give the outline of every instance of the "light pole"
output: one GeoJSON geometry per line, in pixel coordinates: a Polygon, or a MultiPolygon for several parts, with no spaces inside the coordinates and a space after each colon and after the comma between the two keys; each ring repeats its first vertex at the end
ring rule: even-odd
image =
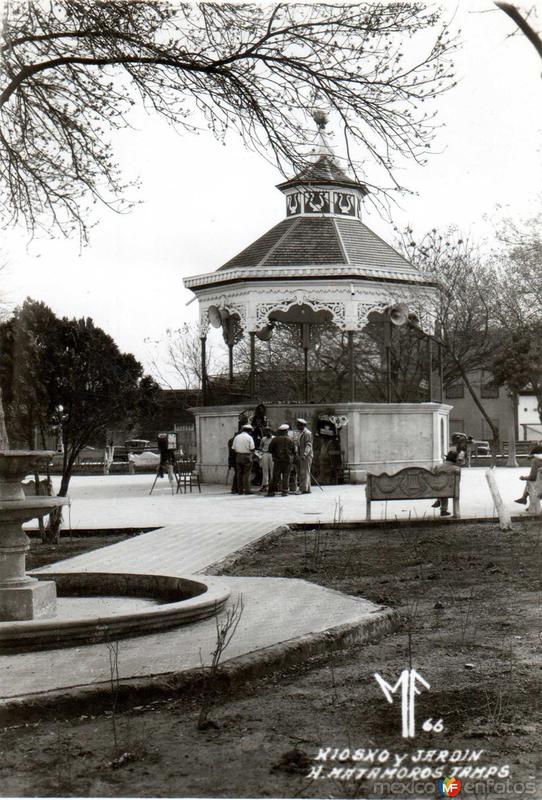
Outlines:
{"type": "Polygon", "coordinates": [[[509,390],[508,395],[512,405],[512,412],[508,432],[508,455],[506,465],[508,467],[518,467],[519,465],[517,460],[516,447],[516,434],[517,400],[517,396],[515,392],[509,390]]]}

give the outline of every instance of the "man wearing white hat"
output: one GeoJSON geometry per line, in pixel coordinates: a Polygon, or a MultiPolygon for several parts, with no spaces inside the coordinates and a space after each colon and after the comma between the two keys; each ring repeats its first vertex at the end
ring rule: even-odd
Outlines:
{"type": "Polygon", "coordinates": [[[250,479],[252,468],[252,453],[255,448],[254,440],[251,434],[253,427],[248,423],[242,426],[242,431],[237,434],[233,440],[232,445],[232,449],[236,455],[236,470],[238,494],[251,494],[250,489],[250,479]]]}
{"type": "Polygon", "coordinates": [[[306,420],[301,417],[296,420],[297,429],[301,432],[298,442],[299,452],[299,491],[302,493],[311,493],[311,471],[313,455],[313,444],[311,431],[308,429],[306,420]]]}
{"type": "Polygon", "coordinates": [[[268,496],[273,496],[280,485],[282,497],[288,495],[289,476],[295,450],[295,446],[292,439],[288,437],[289,424],[284,423],[278,427],[277,434],[270,443],[269,450],[273,459],[273,476],[271,484],[269,488],[268,496]]]}

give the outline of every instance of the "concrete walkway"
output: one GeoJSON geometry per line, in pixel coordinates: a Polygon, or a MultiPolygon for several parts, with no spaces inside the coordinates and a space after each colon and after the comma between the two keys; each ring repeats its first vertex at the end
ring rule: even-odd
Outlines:
{"type": "MultiPolygon", "coordinates": [[[[183,524],[190,528],[194,522],[202,522],[201,513],[204,508],[205,522],[212,523],[245,519],[248,515],[254,520],[278,524],[307,521],[312,517],[328,522],[333,520],[337,501],[342,503],[344,521],[365,519],[365,493],[363,485],[324,486],[322,491],[314,486],[311,495],[268,498],[258,494],[249,497],[233,495],[223,486],[204,486],[202,494],[196,492],[172,496],[167,480],[158,481],[152,496],[148,496],[154,477],[150,475],[113,475],[100,477],[78,476],[72,479],[69,492],[72,502],[70,511],[64,516],[73,529],[143,527],[183,524]]],[[[484,466],[461,470],[461,512],[464,517],[494,517],[494,505],[486,482],[484,466]]],[[[426,518],[435,514],[428,501],[397,501],[388,503],[373,502],[373,515],[374,519],[415,518],[426,518]]],[[[503,468],[495,470],[496,480],[505,504],[513,514],[522,513],[523,507],[512,502],[522,493],[524,483],[519,481],[519,476],[527,474],[527,468],[503,468]]]]}
{"type": "MultiPolygon", "coordinates": [[[[243,610],[238,628],[224,656],[223,661],[241,660],[253,667],[260,661],[288,663],[288,653],[305,656],[318,650],[318,643],[328,645],[332,639],[326,632],[335,629],[357,639],[363,639],[363,633],[382,634],[391,628],[393,621],[388,611],[362,598],[353,597],[300,580],[279,578],[221,578],[220,582],[232,589],[231,604],[236,603],[242,596],[243,610]]],[[[87,693],[93,688],[108,692],[110,677],[109,651],[106,644],[84,646],[0,657],[1,690],[0,695],[0,712],[11,701],[44,701],[48,692],[57,695],[87,693]]],[[[216,623],[214,617],[200,622],[169,630],[119,641],[118,658],[119,674],[122,681],[134,683],[160,678],[168,680],[183,674],[199,672],[202,664],[209,665],[216,642],[216,623]]]]}
{"type": "MultiPolygon", "coordinates": [[[[69,513],[65,515],[67,525],[74,529],[103,529],[156,526],[159,530],[62,562],[62,570],[79,571],[125,571],[162,573],[165,568],[181,575],[200,572],[282,524],[301,523],[325,524],[335,521],[361,521],[365,519],[365,488],[359,485],[325,486],[321,492],[316,486],[310,495],[267,498],[261,495],[239,496],[227,492],[224,487],[209,487],[202,493],[172,495],[164,480],[150,497],[151,476],[129,476],[80,477],[73,480],[70,490],[72,502],[69,513]]],[[[463,517],[495,517],[495,512],[483,468],[463,469],[461,481],[461,513],[463,517]]],[[[438,518],[438,510],[431,508],[431,501],[413,501],[373,502],[373,520],[438,518]]],[[[513,514],[521,513],[523,507],[513,502],[523,488],[518,476],[526,470],[502,468],[494,472],[505,504],[513,514]]]]}
{"type": "MultiPolygon", "coordinates": [[[[342,486],[314,488],[311,495],[268,498],[261,496],[233,496],[222,487],[206,487],[203,493],[172,495],[166,482],[158,483],[153,496],[148,495],[153,476],[126,476],[81,477],[73,479],[70,491],[72,503],[68,519],[73,529],[107,529],[157,526],[155,531],[56,564],[41,572],[126,572],[177,575],[203,574],[213,564],[285,523],[322,523],[363,520],[366,507],[363,486],[342,486]]],[[[300,580],[214,577],[232,590],[232,604],[240,594],[245,605],[241,623],[226,655],[228,659],[268,659],[269,650],[289,651],[297,641],[319,641],[328,629],[347,630],[362,639],[364,630],[388,630],[392,622],[388,612],[365,600],[344,595],[300,580]]],[[[106,645],[100,644],[67,649],[0,657],[0,704],[70,690],[106,686],[109,679],[109,654],[106,645]]],[[[182,628],[120,642],[119,668],[122,681],[158,675],[177,675],[197,668],[201,657],[207,664],[216,640],[216,622],[211,619],[182,628]]],[[[494,517],[493,505],[482,468],[473,468],[462,472],[461,507],[462,517],[494,517]]],[[[398,501],[374,504],[374,519],[412,519],[436,516],[428,501],[398,501]]],[[[516,514],[523,508],[512,503],[523,487],[517,477],[526,470],[498,469],[495,477],[506,505],[516,514]]]]}

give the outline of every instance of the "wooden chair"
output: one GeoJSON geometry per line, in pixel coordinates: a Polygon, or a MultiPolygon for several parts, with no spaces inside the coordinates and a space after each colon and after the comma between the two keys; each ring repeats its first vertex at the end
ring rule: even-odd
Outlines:
{"type": "Polygon", "coordinates": [[[342,460],[342,466],[340,471],[338,483],[341,484],[351,484],[351,469],[345,464],[347,464],[344,451],[341,452],[342,460]]]}
{"type": "Polygon", "coordinates": [[[186,494],[189,488],[192,494],[192,488],[195,484],[198,489],[199,493],[201,493],[201,487],[199,474],[195,470],[196,461],[192,460],[177,461],[177,494],[183,489],[186,494]]]}

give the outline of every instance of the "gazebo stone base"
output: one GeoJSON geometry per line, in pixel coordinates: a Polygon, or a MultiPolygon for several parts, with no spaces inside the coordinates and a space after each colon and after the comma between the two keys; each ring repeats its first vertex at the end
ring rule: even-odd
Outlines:
{"type": "MultiPolygon", "coordinates": [[[[284,421],[294,427],[296,418],[303,416],[314,435],[318,417],[322,414],[344,417],[347,421],[340,432],[340,446],[343,464],[349,481],[353,483],[364,482],[368,471],[374,474],[385,472],[392,474],[406,467],[415,466],[430,468],[441,462],[448,448],[449,436],[449,414],[451,406],[434,402],[422,403],[265,404],[270,426],[275,429],[284,421]]],[[[228,441],[236,432],[240,412],[254,410],[257,400],[252,405],[207,406],[192,409],[196,417],[196,433],[198,445],[198,468],[202,480],[209,483],[226,483],[228,472],[228,441]]],[[[314,475],[318,475],[318,446],[313,467],[314,475]]]]}
{"type": "Polygon", "coordinates": [[[56,586],[53,581],[40,581],[33,579],[27,579],[18,586],[0,587],[0,620],[8,621],[40,619],[51,617],[55,614],[57,597],[56,586]]]}

